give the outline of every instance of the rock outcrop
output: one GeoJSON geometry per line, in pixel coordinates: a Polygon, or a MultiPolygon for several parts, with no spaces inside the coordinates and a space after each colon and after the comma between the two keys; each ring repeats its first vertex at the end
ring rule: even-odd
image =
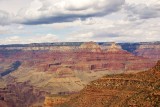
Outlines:
{"type": "Polygon", "coordinates": [[[96,43],[91,41],[92,42],[87,42],[82,44],[79,48],[80,50],[79,51],[92,52],[101,52],[101,50],[100,46],[96,43]]]}
{"type": "Polygon", "coordinates": [[[160,82],[159,76],[160,78],[160,61],[159,61],[156,66],[151,69],[147,71],[135,74],[128,74],[114,75],[106,76],[102,78],[92,82],[85,88],[79,93],[74,95],[68,96],[68,101],[59,105],[58,107],[64,106],[64,105],[68,107],[117,107],[130,106],[153,107],[158,107],[160,104],[160,92],[159,88],[160,82]]]}
{"type": "Polygon", "coordinates": [[[34,89],[33,87],[26,83],[18,83],[11,81],[13,82],[9,84],[4,88],[0,88],[0,105],[3,105],[1,106],[0,107],[28,107],[35,103],[37,103],[37,102],[42,104],[46,95],[46,92],[40,91],[38,89],[34,89]]]}
{"type": "Polygon", "coordinates": [[[146,44],[143,44],[138,47],[139,48],[135,50],[134,53],[138,56],[142,56],[148,58],[150,58],[156,60],[160,59],[160,44],[158,43],[153,43],[149,44],[150,43],[146,44]]]}
{"type": "Polygon", "coordinates": [[[72,69],[64,67],[60,68],[58,68],[56,72],[57,78],[64,78],[71,77],[75,77],[74,71],[72,69]]]}
{"type": "Polygon", "coordinates": [[[121,46],[115,43],[112,43],[110,47],[106,49],[108,50],[106,51],[113,51],[111,52],[116,51],[122,50],[121,46]]]}
{"type": "MultiPolygon", "coordinates": [[[[96,43],[92,42],[87,42],[89,43],[84,43],[79,47],[80,44],[72,46],[63,46],[41,45],[33,44],[27,46],[23,45],[19,47],[14,46],[0,47],[0,73],[1,73],[11,67],[8,67],[18,60],[21,64],[15,71],[8,74],[3,77],[2,78],[0,89],[1,93],[0,92],[1,97],[0,97],[3,101],[0,102],[1,105],[6,103],[17,107],[22,106],[24,107],[29,105],[34,106],[40,102],[44,97],[46,93],[50,95],[69,93],[76,93],[83,89],[89,82],[97,79],[107,74],[131,73],[135,73],[149,69],[155,65],[155,60],[150,59],[147,57],[137,56],[127,51],[122,49],[120,45],[114,43],[106,46],[106,50],[102,50],[100,46],[96,43]],[[28,92],[35,100],[29,97],[30,96],[25,96],[28,92]],[[11,94],[14,98],[9,99],[11,94]],[[17,104],[14,105],[15,101],[17,104]]],[[[126,80],[122,83],[129,84],[134,84],[134,81],[126,80]]],[[[107,84],[114,84],[114,82],[118,84],[115,80],[110,79],[106,82],[111,81],[107,84]]],[[[60,98],[59,102],[64,101],[69,101],[60,98]]],[[[124,81],[121,77],[118,81],[124,81]]],[[[107,86],[112,88],[115,86],[107,86]]],[[[98,96],[102,94],[96,93],[98,96]]],[[[96,92],[101,92],[101,89],[96,92]]]]}
{"type": "Polygon", "coordinates": [[[64,97],[66,96],[62,97],[57,96],[53,97],[54,96],[50,97],[46,97],[44,103],[44,107],[53,107],[54,105],[58,105],[69,101],[69,99],[67,98],[64,97]]]}

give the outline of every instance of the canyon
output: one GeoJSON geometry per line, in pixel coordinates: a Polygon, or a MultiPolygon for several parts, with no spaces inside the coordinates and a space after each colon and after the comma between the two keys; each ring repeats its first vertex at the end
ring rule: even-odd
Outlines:
{"type": "MultiPolygon", "coordinates": [[[[108,91],[108,93],[118,93],[116,84],[120,85],[119,90],[125,89],[124,84],[131,84],[131,86],[126,86],[130,88],[135,88],[132,84],[136,84],[141,87],[143,87],[142,83],[140,83],[143,74],[142,71],[146,71],[151,68],[155,66],[160,57],[160,42],[140,43],[110,43],[104,42],[98,43],[92,42],[77,42],[47,43],[37,44],[39,43],[30,44],[0,45],[0,75],[1,73],[0,82],[0,107],[3,105],[3,107],[32,107],[47,106],[51,106],[56,103],[57,105],[67,102],[66,104],[71,106],[75,106],[78,101],[83,107],[86,103],[84,102],[92,101],[91,99],[96,102],[94,98],[89,97],[103,96],[98,93],[106,94],[106,91],[108,91]],[[109,85],[104,88],[107,90],[102,90],[93,88],[100,84],[94,81],[101,81],[109,85]],[[74,96],[78,96],[75,103],[71,100],[76,98],[74,96]],[[131,75],[131,81],[125,78],[131,75]],[[92,84],[90,85],[94,87],[88,88],[88,84],[92,84]],[[119,75],[126,75],[120,78],[119,75]],[[93,93],[96,96],[89,96],[93,93]],[[136,78],[141,79],[136,81],[136,78]],[[88,90],[88,92],[86,91],[83,93],[84,90],[88,90]],[[113,79],[116,77],[118,79],[113,79]],[[106,75],[110,75],[106,77],[106,75]],[[57,96],[56,98],[53,96],[57,96]]],[[[125,97],[124,94],[135,94],[134,90],[126,89],[122,95],[117,97],[125,97]]],[[[112,99],[114,95],[105,95],[112,99]]],[[[99,100],[106,100],[104,95],[104,97],[99,100]]],[[[147,74],[153,75],[152,72],[147,74]]],[[[93,105],[93,107],[99,107],[94,105],[93,105]]],[[[148,85],[148,82],[144,83],[148,85]]],[[[159,73],[156,74],[159,76],[159,73]]]]}
{"type": "Polygon", "coordinates": [[[135,74],[126,74],[108,75],[101,78],[97,80],[93,81],[84,88],[80,93],[66,96],[62,95],[57,97],[58,96],[54,96],[46,97],[46,98],[44,103],[45,107],[125,107],[158,107],[160,104],[160,78],[159,80],[160,74],[160,61],[158,61],[156,65],[152,68],[146,71],[135,74]],[[56,98],[57,102],[55,100],[56,98]]]}

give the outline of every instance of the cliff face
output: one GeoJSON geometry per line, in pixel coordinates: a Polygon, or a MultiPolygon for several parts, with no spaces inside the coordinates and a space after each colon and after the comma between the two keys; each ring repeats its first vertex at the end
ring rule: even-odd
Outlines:
{"type": "Polygon", "coordinates": [[[150,44],[144,44],[139,46],[134,52],[137,56],[141,56],[153,59],[155,60],[160,59],[160,44],[156,43],[158,44],[152,44],[154,43],[150,44]]]}
{"type": "Polygon", "coordinates": [[[155,107],[160,105],[160,92],[159,88],[160,82],[159,83],[160,71],[160,61],[159,61],[156,66],[151,69],[147,71],[135,74],[126,74],[116,75],[106,76],[102,78],[92,82],[78,94],[72,95],[73,96],[68,96],[69,101],[64,102],[66,103],[58,104],[54,104],[58,107],[64,106],[69,107],[115,107],[132,106],[151,107],[155,107]]]}
{"type": "Polygon", "coordinates": [[[17,70],[21,64],[21,62],[19,61],[17,61],[13,63],[12,64],[9,68],[4,71],[0,73],[0,76],[4,76],[7,75],[12,72],[17,70]]]}
{"type": "Polygon", "coordinates": [[[155,62],[146,58],[140,57],[138,57],[122,49],[121,46],[117,45],[114,43],[110,46],[108,46],[106,50],[102,50],[99,45],[93,42],[89,42],[83,44],[79,47],[75,49],[72,49],[68,51],[68,47],[63,48],[59,47],[59,50],[64,50],[62,51],[58,51],[40,50],[32,51],[34,50],[23,51],[19,51],[15,53],[10,55],[7,57],[1,59],[8,61],[13,61],[18,60],[22,62],[23,62],[24,67],[33,67],[38,70],[36,71],[51,72],[55,72],[58,68],[65,67],[63,66],[68,67],[73,70],[78,70],[85,71],[104,70],[104,69],[112,71],[118,70],[121,71],[130,71],[145,70],[151,67],[155,64],[155,62]],[[134,67],[138,65],[140,66],[136,67],[134,67]]]}
{"type": "MultiPolygon", "coordinates": [[[[82,42],[62,42],[60,43],[48,43],[34,44],[16,45],[1,45],[0,48],[0,54],[2,54],[7,57],[11,55],[13,55],[17,53],[17,52],[24,51],[45,51],[60,52],[73,51],[77,51],[81,49],[81,51],[87,51],[89,50],[93,52],[97,52],[101,51],[100,48],[103,49],[108,49],[112,43],[101,42],[96,44],[97,43],[91,42],[84,43],[82,42]],[[98,44],[100,45],[97,45],[98,44]]],[[[143,43],[119,43],[119,44],[122,48],[123,49],[136,55],[145,57],[150,58],[154,58],[156,60],[158,58],[160,58],[160,54],[159,56],[160,51],[159,50],[160,42],[151,42],[145,43],[145,42],[143,43]]]]}
{"type": "Polygon", "coordinates": [[[45,97],[44,106],[45,107],[53,107],[54,105],[58,105],[69,101],[69,98],[65,98],[65,96],[61,97],[58,96],[54,97],[45,97]]]}
{"type": "Polygon", "coordinates": [[[76,59],[78,62],[75,63],[75,68],[79,70],[91,70],[96,71],[104,69],[111,71],[116,71],[117,73],[121,71],[126,72],[130,72],[135,71],[135,72],[139,70],[145,70],[151,67],[155,64],[155,62],[146,58],[140,57],[138,57],[122,49],[121,46],[117,45],[114,43],[110,46],[106,48],[108,49],[104,50],[100,50],[103,52],[97,52],[93,53],[85,52],[81,52],[78,54],[76,53],[77,56],[76,59]]]}
{"type": "Polygon", "coordinates": [[[3,105],[0,107],[28,107],[32,105],[33,104],[37,103],[41,103],[41,106],[44,100],[46,93],[45,91],[40,91],[37,89],[35,89],[27,83],[26,82],[22,83],[18,83],[14,81],[9,81],[12,83],[7,83],[9,84],[5,87],[4,88],[0,88],[0,105],[3,105]]]}
{"type": "MultiPolygon", "coordinates": [[[[11,65],[18,60],[22,63],[17,69],[2,78],[5,81],[0,81],[1,86],[0,93],[2,99],[0,103],[5,104],[6,102],[9,107],[13,106],[20,107],[22,103],[26,106],[35,103],[39,103],[39,101],[43,100],[46,95],[58,94],[74,93],[78,92],[84,88],[89,82],[97,79],[107,74],[132,73],[136,73],[150,68],[155,65],[155,60],[150,59],[146,57],[141,56],[137,56],[123,49],[120,45],[113,43],[103,47],[93,42],[86,43],[82,43],[75,45],[71,44],[71,47],[65,44],[62,46],[54,46],[50,44],[40,45],[34,44],[26,46],[26,45],[19,46],[0,47],[0,73],[2,73],[8,69],[9,65],[11,65]],[[28,93],[32,98],[24,96],[28,93]],[[17,102],[17,106],[13,104],[17,102]],[[10,97],[11,94],[14,97],[10,97]],[[78,45],[83,44],[80,46],[78,45]]],[[[65,102],[69,100],[65,98],[64,99],[58,98],[58,102],[65,102]]],[[[129,80],[125,80],[124,84],[133,84],[127,81],[129,80]]],[[[115,80],[111,80],[109,84],[114,84],[115,80]]],[[[96,100],[90,96],[92,100],[96,102],[96,100]]],[[[121,79],[117,81],[123,81],[123,79],[119,78],[121,79]]],[[[96,88],[97,92],[102,91],[97,89],[96,88]]],[[[57,103],[54,101],[50,103],[57,103]]],[[[99,97],[99,93],[95,93],[98,95],[99,97]]],[[[109,87],[113,87],[109,85],[109,87]]],[[[92,88],[90,91],[92,92],[92,88]]],[[[50,100],[46,100],[47,102],[50,100]]]]}
{"type": "Polygon", "coordinates": [[[81,51],[88,52],[101,52],[101,48],[100,47],[97,43],[93,42],[85,42],[87,43],[83,43],[79,48],[79,51],[83,52],[81,51]]]}

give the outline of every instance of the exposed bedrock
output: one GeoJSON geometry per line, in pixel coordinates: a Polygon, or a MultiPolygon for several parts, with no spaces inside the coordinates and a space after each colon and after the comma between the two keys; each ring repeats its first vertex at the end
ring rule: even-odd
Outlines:
{"type": "Polygon", "coordinates": [[[88,85],[79,93],[71,95],[66,96],[62,95],[56,96],[50,96],[46,97],[44,102],[45,106],[46,107],[64,107],[62,106],[69,107],[121,107],[125,106],[130,107],[128,106],[143,107],[147,107],[145,106],[154,107],[158,107],[160,104],[160,89],[159,91],[160,81],[159,77],[160,75],[160,60],[155,67],[147,71],[135,74],[128,74],[112,75],[104,76],[104,77],[97,80],[93,81],[88,85]],[[55,100],[56,98],[57,102],[55,100]]]}
{"type": "MultiPolygon", "coordinates": [[[[132,52],[134,53],[129,52],[122,47],[121,46],[122,44],[111,43],[106,46],[100,46],[96,43],[92,42],[88,42],[86,43],[82,43],[82,45],[79,44],[75,46],[61,46],[39,45],[32,45],[20,47],[13,47],[11,46],[6,48],[0,49],[0,73],[4,75],[0,80],[0,106],[5,105],[9,107],[25,107],[33,105],[38,105],[42,103],[44,99],[44,96],[59,94],[65,95],[67,94],[76,93],[83,89],[89,82],[97,79],[107,74],[131,73],[135,73],[147,70],[155,65],[157,58],[159,58],[159,44],[156,44],[156,46],[143,47],[144,44],[139,44],[132,52]],[[12,65],[17,61],[21,62],[18,67],[16,63],[12,70],[12,65]],[[10,71],[10,69],[15,72],[4,72],[5,70],[10,71]],[[156,54],[151,54],[153,52],[156,54]],[[15,50],[17,51],[10,51],[15,50]],[[152,50],[149,49],[152,48],[152,50]]],[[[143,88],[149,85],[148,82],[144,83],[138,80],[128,80],[128,78],[125,80],[119,77],[114,79],[106,78],[109,80],[100,80],[100,86],[97,87],[103,87],[103,81],[107,82],[106,87],[116,89],[119,85],[119,88],[124,88],[125,85],[129,86],[137,83],[137,86],[141,86],[143,88]],[[111,85],[115,83],[116,85],[111,85]]],[[[70,101],[68,99],[62,98],[57,97],[57,102],[55,100],[50,102],[50,98],[44,100],[49,103],[61,103],[70,101]]],[[[99,91],[94,95],[102,96],[99,91]]],[[[135,86],[130,86],[135,89],[135,86]]],[[[115,92],[113,91],[109,91],[110,93],[115,92]]],[[[94,99],[95,103],[97,100],[93,98],[94,99]]],[[[140,78],[143,78],[142,74],[140,78]]],[[[95,84],[99,84],[96,81],[95,84]]],[[[85,100],[90,102],[91,100],[85,100]]],[[[90,97],[92,99],[92,94],[90,97]]]]}

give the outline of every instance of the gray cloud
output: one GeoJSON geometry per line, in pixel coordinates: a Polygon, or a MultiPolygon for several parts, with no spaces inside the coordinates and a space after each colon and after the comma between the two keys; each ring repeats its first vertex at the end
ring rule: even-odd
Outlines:
{"type": "Polygon", "coordinates": [[[7,25],[11,23],[11,15],[8,13],[4,11],[0,10],[0,25],[3,25],[1,26],[6,25],[7,25]]]}
{"type": "Polygon", "coordinates": [[[17,16],[20,18],[21,23],[30,25],[45,24],[55,23],[66,22],[75,21],[73,20],[80,19],[85,20],[86,18],[93,17],[98,17],[106,15],[114,12],[120,10],[121,6],[125,3],[125,0],[98,0],[100,1],[95,0],[89,1],[91,0],[82,0],[78,1],[72,0],[63,0],[55,2],[54,2],[51,0],[36,0],[34,1],[33,1],[32,5],[24,11],[20,13],[24,13],[17,16]],[[35,8],[33,7],[36,6],[35,8]]]}
{"type": "Polygon", "coordinates": [[[83,25],[79,31],[73,32],[71,33],[69,37],[71,41],[85,41],[89,40],[98,41],[105,41],[114,42],[112,41],[121,42],[138,42],[155,41],[160,41],[159,34],[160,36],[159,28],[160,30],[160,24],[156,22],[160,22],[160,18],[149,18],[151,19],[144,20],[144,19],[133,21],[124,21],[118,20],[114,21],[110,20],[111,22],[100,19],[103,20],[98,22],[102,24],[100,24],[94,23],[96,24],[88,25],[83,25]]]}
{"type": "Polygon", "coordinates": [[[130,19],[136,20],[137,19],[144,19],[155,18],[160,17],[160,5],[159,4],[155,5],[151,5],[141,4],[136,5],[134,4],[135,5],[131,4],[133,5],[126,4],[125,7],[126,10],[130,19]]]}

